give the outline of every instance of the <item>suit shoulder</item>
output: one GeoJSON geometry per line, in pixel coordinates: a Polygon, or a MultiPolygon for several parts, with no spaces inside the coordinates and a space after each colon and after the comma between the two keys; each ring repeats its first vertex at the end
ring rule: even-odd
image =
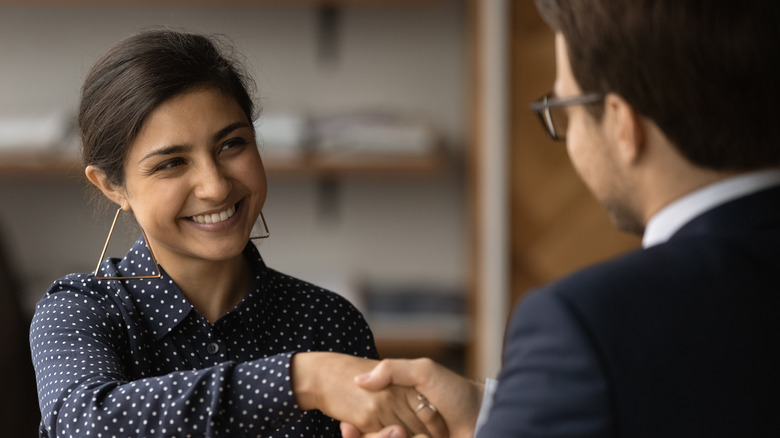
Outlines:
{"type": "Polygon", "coordinates": [[[708,279],[716,279],[718,271],[726,261],[736,257],[741,248],[728,242],[715,239],[693,238],[695,239],[680,239],[645,249],[638,249],[582,269],[548,285],[543,288],[568,299],[595,299],[602,295],[623,294],[628,292],[639,293],[643,291],[654,292],[672,286],[701,281],[704,273],[709,274],[708,279]]]}

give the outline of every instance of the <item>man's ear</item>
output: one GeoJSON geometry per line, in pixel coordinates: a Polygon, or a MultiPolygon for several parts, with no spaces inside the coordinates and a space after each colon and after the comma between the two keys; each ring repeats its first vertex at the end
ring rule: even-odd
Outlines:
{"type": "Polygon", "coordinates": [[[101,191],[105,196],[120,206],[124,210],[130,210],[130,205],[126,198],[124,190],[120,187],[112,184],[104,172],[99,168],[93,165],[88,165],[85,170],[86,178],[101,191]]]}
{"type": "Polygon", "coordinates": [[[642,158],[645,145],[645,131],[642,119],[632,106],[621,97],[613,93],[609,93],[605,98],[605,112],[604,119],[608,124],[607,128],[617,148],[616,152],[620,160],[627,164],[635,164],[642,158]]]}

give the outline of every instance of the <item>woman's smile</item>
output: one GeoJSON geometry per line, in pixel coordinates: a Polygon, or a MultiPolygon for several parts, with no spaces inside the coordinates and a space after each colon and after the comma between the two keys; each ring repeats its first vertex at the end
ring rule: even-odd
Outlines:
{"type": "Polygon", "coordinates": [[[244,202],[243,200],[225,207],[221,207],[194,215],[182,218],[188,225],[201,232],[218,233],[221,238],[234,231],[240,235],[244,234],[245,212],[241,207],[244,202]]]}
{"type": "Polygon", "coordinates": [[[236,211],[236,205],[233,205],[220,212],[216,213],[210,213],[199,215],[189,217],[189,219],[199,224],[213,224],[222,222],[226,221],[232,217],[236,211]]]}
{"type": "Polygon", "coordinates": [[[133,212],[148,237],[161,265],[170,272],[172,266],[194,260],[226,261],[240,256],[248,242],[252,227],[262,208],[266,193],[266,181],[252,126],[235,100],[216,89],[193,89],[161,103],[149,116],[129,152],[126,170],[126,194],[133,212]]]}

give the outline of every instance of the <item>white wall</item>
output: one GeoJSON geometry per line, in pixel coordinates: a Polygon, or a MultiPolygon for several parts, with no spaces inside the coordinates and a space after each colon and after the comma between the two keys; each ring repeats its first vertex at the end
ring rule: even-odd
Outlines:
{"type": "MultiPolygon", "coordinates": [[[[226,34],[246,56],[267,112],[284,109],[320,111],[382,107],[400,109],[426,115],[441,129],[454,156],[459,157],[467,134],[465,6],[463,0],[445,0],[394,5],[353,5],[343,8],[339,63],[323,65],[317,56],[317,8],[307,4],[222,6],[216,5],[180,6],[173,4],[70,5],[54,6],[0,5],[0,116],[38,114],[54,110],[75,111],[80,83],[94,60],[114,42],[148,26],[164,25],[202,32],[226,34]]],[[[350,295],[353,282],[362,280],[421,281],[464,287],[467,256],[463,176],[457,163],[440,176],[361,179],[349,176],[337,183],[337,202],[326,209],[320,205],[320,182],[310,177],[271,178],[266,213],[273,237],[259,245],[268,265],[350,295]]],[[[11,179],[0,176],[0,225],[26,285],[32,303],[50,282],[67,272],[93,270],[112,214],[95,214],[80,181],[52,179],[11,179]]],[[[110,255],[121,256],[125,250],[119,243],[110,255]]]]}

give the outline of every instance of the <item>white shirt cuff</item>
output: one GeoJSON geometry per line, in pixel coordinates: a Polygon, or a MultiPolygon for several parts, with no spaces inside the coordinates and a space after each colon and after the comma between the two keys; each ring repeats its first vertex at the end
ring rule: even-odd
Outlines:
{"type": "Polygon", "coordinates": [[[486,378],[482,401],[478,415],[474,433],[476,437],[480,429],[487,419],[493,403],[494,396],[498,383],[498,381],[494,379],[486,378]]]}

